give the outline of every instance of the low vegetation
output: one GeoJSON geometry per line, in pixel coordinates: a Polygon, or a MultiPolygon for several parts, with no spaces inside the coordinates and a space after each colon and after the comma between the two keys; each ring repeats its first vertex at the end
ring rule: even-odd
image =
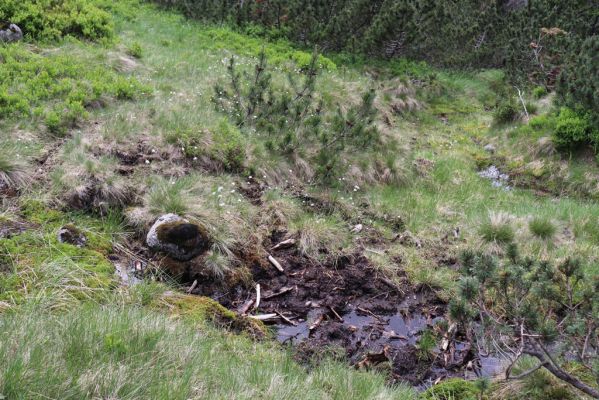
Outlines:
{"type": "Polygon", "coordinates": [[[158,2],[179,9],[174,11],[138,1],[5,1],[0,6],[0,19],[20,24],[25,40],[0,47],[0,399],[60,398],[187,399],[191,398],[438,399],[568,399],[597,397],[597,266],[599,262],[599,199],[594,52],[596,42],[583,27],[577,30],[571,10],[554,3],[561,15],[546,14],[547,0],[512,12],[514,25],[523,29],[506,48],[489,51],[506,32],[503,7],[480,5],[481,15],[471,15],[474,5],[430,14],[423,1],[407,9],[403,1],[387,2],[372,15],[361,13],[364,2],[351,1],[329,21],[322,19],[327,7],[298,7],[306,2],[224,2],[217,9],[211,2],[158,2]],[[391,318],[424,326],[406,329],[406,337],[386,326],[376,352],[349,353],[354,318],[382,323],[389,317],[375,307],[347,317],[342,309],[364,291],[373,303],[388,298],[405,308],[391,318]],[[149,249],[145,237],[159,216],[175,213],[209,237],[204,253],[186,262],[149,249]],[[267,298],[282,299],[276,312],[293,321],[284,326],[328,338],[324,346],[281,345],[274,340],[280,330],[250,318],[265,312],[267,298]],[[493,38],[475,30],[462,33],[437,29],[415,49],[415,40],[448,17],[476,21],[482,16],[501,28],[493,38]],[[306,315],[286,313],[285,296],[301,287],[308,294],[323,293],[323,305],[301,298],[306,315]],[[569,30],[527,25],[532,12],[569,30]],[[529,36],[533,34],[539,62],[519,62],[529,81],[513,71],[518,60],[534,60],[529,36]],[[503,367],[497,374],[476,364],[496,355],[503,367]],[[479,67],[506,66],[469,72],[441,69],[440,65],[479,67]],[[400,58],[429,48],[427,62],[400,58]],[[413,35],[394,31],[396,26],[413,26],[413,35]],[[343,36],[348,26],[356,28],[352,41],[343,36]],[[402,368],[412,365],[410,387],[402,368]],[[493,56],[518,56],[500,64],[493,56]],[[261,289],[264,304],[242,304],[257,299],[261,289]],[[349,296],[332,306],[345,287],[349,296]],[[479,42],[475,55],[460,56],[479,42]],[[311,313],[327,308],[320,322],[311,313]],[[58,235],[64,228],[77,238],[58,235]],[[459,37],[458,47],[446,43],[459,37]]]}

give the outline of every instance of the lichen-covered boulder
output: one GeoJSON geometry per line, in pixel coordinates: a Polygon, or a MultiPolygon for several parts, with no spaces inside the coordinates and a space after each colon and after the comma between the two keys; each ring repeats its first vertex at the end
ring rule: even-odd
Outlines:
{"type": "Polygon", "coordinates": [[[208,235],[205,229],[199,225],[191,222],[175,214],[165,214],[157,219],[149,231],[146,240],[147,244],[152,250],[161,252],[166,254],[175,260],[182,261],[187,261],[202,254],[207,251],[211,243],[208,235]]]}

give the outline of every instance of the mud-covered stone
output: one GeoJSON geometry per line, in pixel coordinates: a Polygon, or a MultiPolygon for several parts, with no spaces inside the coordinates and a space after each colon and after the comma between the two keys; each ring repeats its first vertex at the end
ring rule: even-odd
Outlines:
{"type": "Polygon", "coordinates": [[[205,229],[198,224],[192,223],[185,219],[175,214],[165,214],[157,219],[149,231],[146,240],[148,246],[153,250],[162,252],[174,259],[180,261],[187,261],[202,254],[207,251],[210,245],[210,240],[205,229]]]}
{"type": "Polygon", "coordinates": [[[81,247],[85,246],[87,240],[86,236],[78,228],[71,224],[67,224],[62,227],[58,230],[57,237],[58,241],[62,243],[66,243],[81,247]]]}

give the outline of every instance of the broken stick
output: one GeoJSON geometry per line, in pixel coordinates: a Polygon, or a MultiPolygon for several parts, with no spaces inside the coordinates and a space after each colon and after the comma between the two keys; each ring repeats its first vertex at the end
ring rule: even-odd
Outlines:
{"type": "Polygon", "coordinates": [[[187,291],[188,294],[192,293],[192,292],[196,287],[198,283],[198,281],[196,280],[194,280],[191,286],[187,291]]]}
{"type": "Polygon", "coordinates": [[[262,321],[269,321],[274,320],[279,318],[279,315],[274,313],[270,314],[252,315],[251,315],[247,317],[254,319],[262,321]]]}
{"type": "Polygon", "coordinates": [[[262,296],[262,299],[267,300],[275,297],[280,296],[289,292],[293,290],[295,288],[293,287],[283,287],[277,292],[267,295],[262,296]]]}
{"type": "Polygon", "coordinates": [[[344,320],[336,311],[332,306],[329,306],[329,308],[335,316],[340,322],[344,322],[344,320]]]}
{"type": "Polygon", "coordinates": [[[244,315],[246,315],[254,303],[254,301],[255,300],[251,299],[247,301],[246,301],[239,310],[239,314],[244,315]]]}
{"type": "Polygon", "coordinates": [[[261,289],[260,284],[256,284],[256,298],[254,306],[254,309],[258,309],[259,305],[260,305],[261,295],[261,289]]]}
{"type": "Polygon", "coordinates": [[[280,272],[284,273],[284,270],[280,263],[273,257],[269,254],[268,257],[269,262],[280,272]]]}
{"type": "Polygon", "coordinates": [[[297,323],[294,321],[285,316],[280,312],[276,311],[276,314],[287,323],[293,326],[297,326],[297,323]]]}
{"type": "Polygon", "coordinates": [[[291,238],[280,242],[272,248],[273,252],[274,250],[285,249],[291,247],[296,243],[295,239],[291,238]]]}

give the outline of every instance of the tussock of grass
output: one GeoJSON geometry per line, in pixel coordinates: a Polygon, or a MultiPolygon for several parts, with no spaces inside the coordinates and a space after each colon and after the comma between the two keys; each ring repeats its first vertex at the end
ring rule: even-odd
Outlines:
{"type": "Polygon", "coordinates": [[[505,214],[499,213],[492,213],[487,221],[482,223],[479,229],[479,233],[482,239],[487,242],[494,242],[500,244],[506,244],[512,242],[515,237],[515,233],[510,221],[510,217],[505,214]]]}
{"type": "Polygon", "coordinates": [[[540,217],[534,217],[529,221],[528,225],[529,229],[533,235],[541,239],[546,240],[553,238],[556,233],[557,228],[553,222],[549,219],[544,218],[540,217]]]}
{"type": "Polygon", "coordinates": [[[315,260],[323,260],[330,257],[334,260],[341,255],[350,243],[350,229],[340,220],[334,216],[321,216],[304,213],[300,215],[295,219],[291,221],[290,227],[291,231],[298,237],[298,247],[301,253],[306,256],[315,260]]]}
{"type": "Polygon", "coordinates": [[[28,177],[26,166],[24,162],[16,158],[14,154],[9,155],[8,150],[0,148],[0,191],[4,186],[10,188],[17,189],[23,186],[27,183],[28,177]]]}

